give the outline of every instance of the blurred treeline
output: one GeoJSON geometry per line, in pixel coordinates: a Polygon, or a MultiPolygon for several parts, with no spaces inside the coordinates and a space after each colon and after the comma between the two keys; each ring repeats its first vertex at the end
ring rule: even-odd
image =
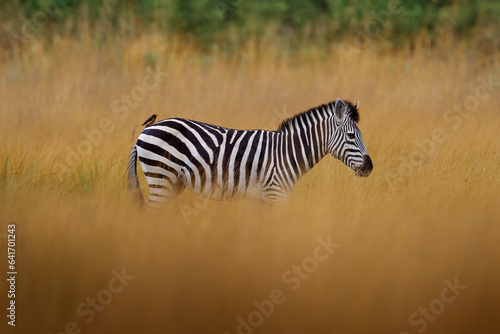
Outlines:
{"type": "Polygon", "coordinates": [[[497,51],[500,47],[500,1],[496,0],[275,0],[3,0],[0,4],[3,40],[7,35],[10,42],[22,37],[41,36],[49,37],[58,33],[76,32],[83,26],[91,31],[106,30],[106,34],[137,35],[153,30],[166,34],[181,34],[203,46],[230,44],[234,46],[243,43],[250,38],[271,40],[286,46],[302,45],[306,43],[314,43],[321,46],[353,38],[355,42],[362,43],[368,39],[381,42],[395,48],[409,46],[418,41],[430,47],[436,46],[443,38],[466,42],[474,48],[484,52],[497,51]]]}

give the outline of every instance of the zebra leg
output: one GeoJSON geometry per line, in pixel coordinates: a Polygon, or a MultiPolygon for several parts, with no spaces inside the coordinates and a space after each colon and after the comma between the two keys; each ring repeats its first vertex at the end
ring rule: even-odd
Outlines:
{"type": "Polygon", "coordinates": [[[268,186],[262,190],[261,196],[262,200],[263,200],[268,203],[274,205],[284,204],[286,201],[288,196],[288,192],[284,189],[280,187],[276,186],[268,186]]]}
{"type": "Polygon", "coordinates": [[[175,197],[183,188],[178,176],[174,173],[169,172],[160,174],[158,173],[145,172],[146,179],[148,183],[149,187],[149,191],[148,206],[157,208],[161,206],[167,202],[175,197]]]}

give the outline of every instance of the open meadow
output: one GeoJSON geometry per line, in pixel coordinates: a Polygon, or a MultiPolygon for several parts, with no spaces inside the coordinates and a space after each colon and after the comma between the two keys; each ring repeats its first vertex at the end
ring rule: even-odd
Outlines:
{"type": "MultiPolygon", "coordinates": [[[[16,224],[16,328],[6,325],[7,285],[4,277],[1,284],[2,333],[114,333],[498,333],[500,329],[500,246],[500,71],[499,54],[477,55],[458,44],[441,48],[373,52],[369,47],[351,55],[333,46],[327,55],[310,50],[294,54],[283,52],[271,44],[248,44],[231,57],[214,49],[206,53],[177,38],[152,35],[125,41],[111,39],[98,47],[90,39],[54,38],[49,47],[35,40],[0,61],[0,236],[2,264],[7,260],[7,224],[16,224]],[[160,118],[182,117],[233,128],[275,130],[283,119],[339,97],[360,103],[360,129],[375,168],[369,178],[362,178],[330,155],[301,179],[285,205],[274,207],[255,200],[207,201],[186,192],[160,210],[146,210],[134,204],[125,185],[129,151],[142,130],[141,123],[155,112],[160,118]]],[[[147,186],[139,166],[142,190],[147,196],[147,186]]]]}

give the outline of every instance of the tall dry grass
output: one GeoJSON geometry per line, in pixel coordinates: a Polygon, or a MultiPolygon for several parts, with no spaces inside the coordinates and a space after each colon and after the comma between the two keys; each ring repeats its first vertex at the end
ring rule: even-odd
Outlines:
{"type": "MultiPolygon", "coordinates": [[[[378,54],[366,50],[347,59],[333,47],[329,57],[316,56],[313,49],[301,54],[285,54],[269,45],[258,50],[251,44],[231,59],[216,51],[205,56],[181,41],[153,36],[136,40],[110,42],[97,48],[90,40],[57,39],[49,49],[34,41],[22,52],[0,64],[0,187],[1,233],[6,233],[6,223],[17,223],[18,294],[17,333],[81,332],[86,333],[237,333],[239,316],[245,319],[258,309],[252,302],[269,299],[272,291],[279,288],[286,298],[262,324],[242,332],[271,333],[413,333],[424,329],[422,314],[416,317],[417,325],[409,324],[409,317],[421,307],[438,307],[445,279],[468,287],[426,324],[425,333],[497,333],[499,328],[499,219],[500,109],[499,86],[479,90],[478,106],[473,97],[480,82],[492,75],[495,82],[500,81],[498,57],[482,59],[457,47],[449,53],[419,49],[409,52],[378,54]],[[133,205],[126,190],[125,173],[129,151],[141,130],[140,123],[155,112],[161,118],[184,117],[235,128],[276,128],[283,118],[338,97],[360,102],[362,134],[375,167],[370,178],[357,178],[346,166],[329,156],[299,181],[286,206],[274,208],[257,201],[237,200],[223,203],[204,201],[187,192],[159,211],[145,211],[133,205]],[[125,116],[113,109],[113,101],[131,93],[147,75],[147,65],[169,75],[125,116]],[[302,280],[297,290],[282,276],[313,254],[320,237],[341,245],[302,280]],[[122,268],[134,278],[91,320],[77,309],[90,298],[96,298],[122,268]],[[90,151],[85,151],[86,134],[99,132],[90,151]],[[456,104],[471,103],[469,112],[451,113],[456,104]]],[[[2,283],[2,305],[6,305],[6,285],[2,283]]]]}

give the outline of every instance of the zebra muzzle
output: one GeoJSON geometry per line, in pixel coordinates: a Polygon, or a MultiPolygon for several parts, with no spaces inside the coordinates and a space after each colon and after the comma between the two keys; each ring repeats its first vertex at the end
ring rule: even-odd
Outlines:
{"type": "Polygon", "coordinates": [[[369,155],[365,155],[364,157],[363,155],[363,161],[362,165],[358,168],[357,168],[355,173],[356,175],[361,177],[365,177],[369,176],[373,169],[373,164],[371,159],[369,155]]]}

